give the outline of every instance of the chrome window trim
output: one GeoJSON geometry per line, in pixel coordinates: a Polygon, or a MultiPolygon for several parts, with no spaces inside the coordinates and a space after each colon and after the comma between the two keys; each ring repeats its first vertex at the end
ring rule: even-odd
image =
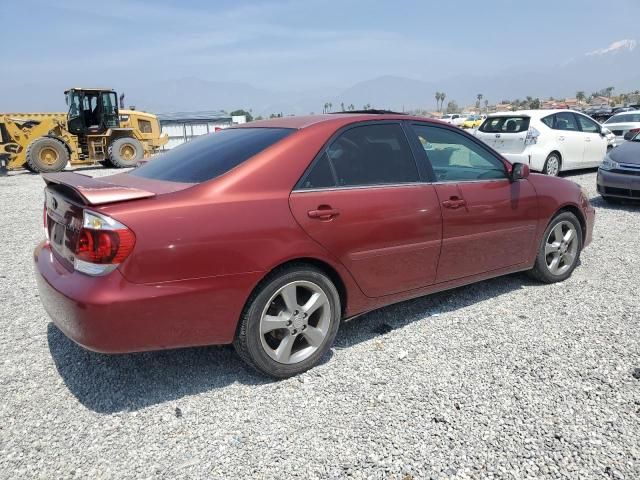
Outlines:
{"type": "Polygon", "coordinates": [[[330,187],[303,189],[295,189],[290,192],[292,193],[302,193],[324,191],[349,190],[357,190],[377,188],[397,188],[414,186],[435,185],[458,183],[470,183],[507,182],[512,183],[508,178],[504,178],[500,179],[489,179],[467,180],[438,181],[432,182],[415,182],[395,184],[384,184],[366,185],[350,186],[330,187]]]}

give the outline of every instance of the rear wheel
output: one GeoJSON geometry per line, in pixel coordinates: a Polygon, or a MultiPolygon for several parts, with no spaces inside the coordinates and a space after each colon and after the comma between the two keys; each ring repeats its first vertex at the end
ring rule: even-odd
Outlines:
{"type": "Polygon", "coordinates": [[[569,212],[563,212],[552,219],[543,236],[533,269],[529,272],[532,277],[544,283],[553,283],[565,280],[570,276],[577,265],[582,248],[582,228],[576,216],[569,212]]]}
{"type": "Polygon", "coordinates": [[[27,147],[26,156],[27,163],[30,171],[37,172],[55,172],[63,170],[69,161],[69,153],[63,142],[55,138],[49,137],[41,137],[32,141],[27,147]]]}
{"type": "Polygon", "coordinates": [[[296,375],[316,365],[333,343],[339,326],[341,314],[340,299],[336,288],[329,278],[320,270],[310,265],[301,264],[288,267],[276,272],[262,282],[250,298],[241,317],[238,331],[234,344],[235,349],[243,360],[260,372],[276,378],[284,378],[296,375]]]}
{"type": "Polygon", "coordinates": [[[543,173],[547,175],[553,176],[557,176],[559,174],[561,167],[561,160],[559,154],[553,151],[547,158],[545,162],[543,169],[543,173]]]}
{"type": "Polygon", "coordinates": [[[135,167],[138,161],[142,160],[144,157],[144,149],[141,142],[134,138],[128,137],[119,138],[111,142],[108,148],[108,159],[113,166],[121,168],[130,167],[135,167]]]}

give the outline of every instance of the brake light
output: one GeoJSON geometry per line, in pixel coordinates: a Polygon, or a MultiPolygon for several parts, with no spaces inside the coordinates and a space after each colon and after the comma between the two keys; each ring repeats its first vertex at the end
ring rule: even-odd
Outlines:
{"type": "Polygon", "coordinates": [[[74,253],[74,268],[79,271],[91,275],[103,275],[112,271],[131,253],[135,244],[135,235],[130,229],[110,217],[85,210],[83,214],[83,225],[78,235],[74,253]]]}
{"type": "Polygon", "coordinates": [[[536,128],[532,127],[530,127],[527,132],[525,139],[525,145],[532,145],[536,144],[540,135],[540,133],[536,128]]]}

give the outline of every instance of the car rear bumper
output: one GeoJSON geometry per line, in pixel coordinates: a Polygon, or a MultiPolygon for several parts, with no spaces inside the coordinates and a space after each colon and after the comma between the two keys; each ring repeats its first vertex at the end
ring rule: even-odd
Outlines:
{"type": "Polygon", "coordinates": [[[597,178],[597,187],[598,191],[601,195],[621,198],[636,199],[640,200],[640,175],[622,174],[605,170],[598,169],[597,178]]]}
{"type": "Polygon", "coordinates": [[[232,343],[241,311],[250,292],[262,276],[260,272],[151,284],[137,284],[127,281],[117,269],[104,277],[91,277],[78,272],[68,272],[53,255],[47,242],[43,242],[34,250],[35,273],[41,299],[45,309],[55,324],[66,336],[87,349],[105,353],[122,353],[202,345],[232,343]]]}

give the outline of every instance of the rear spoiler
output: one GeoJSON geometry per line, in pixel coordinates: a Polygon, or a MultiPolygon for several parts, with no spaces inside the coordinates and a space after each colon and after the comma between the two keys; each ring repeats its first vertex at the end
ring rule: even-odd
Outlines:
{"type": "Polygon", "coordinates": [[[98,205],[129,200],[155,197],[155,193],[140,189],[108,183],[108,182],[84,175],[70,172],[59,172],[42,174],[42,177],[47,185],[56,184],[65,186],[71,189],[75,192],[85,201],[87,205],[98,205]]]}

